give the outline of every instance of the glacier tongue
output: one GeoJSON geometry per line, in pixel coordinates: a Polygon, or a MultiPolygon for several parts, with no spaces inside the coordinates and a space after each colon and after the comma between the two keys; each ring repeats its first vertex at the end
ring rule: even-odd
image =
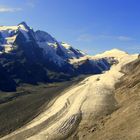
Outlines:
{"type": "Polygon", "coordinates": [[[53,105],[44,112],[37,117],[28,124],[11,134],[1,139],[4,140],[15,140],[19,138],[21,138],[31,140],[37,140],[35,139],[44,140],[48,140],[65,139],[79,127],[80,128],[85,127],[85,124],[90,124],[91,119],[92,120],[96,121],[96,118],[101,117],[112,112],[112,111],[116,109],[117,105],[117,103],[114,97],[114,93],[112,91],[114,88],[115,83],[119,80],[119,78],[123,76],[123,73],[120,72],[122,66],[138,58],[138,55],[124,55],[120,57],[119,63],[115,65],[108,71],[107,71],[103,74],[95,75],[87,77],[87,78],[64,93],[64,94],[57,98],[53,105]],[[33,135],[32,132],[37,132],[33,135]]]}

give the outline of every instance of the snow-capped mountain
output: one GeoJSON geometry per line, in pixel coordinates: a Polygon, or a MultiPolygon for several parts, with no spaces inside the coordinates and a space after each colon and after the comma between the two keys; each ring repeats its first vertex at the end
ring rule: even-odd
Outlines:
{"type": "Polygon", "coordinates": [[[10,52],[16,48],[15,42],[19,35],[22,34],[24,42],[30,42],[35,41],[39,47],[43,49],[44,51],[44,55],[49,56],[54,56],[50,59],[52,60],[56,63],[60,64],[59,65],[64,63],[66,61],[63,59],[78,58],[84,56],[84,53],[79,50],[75,49],[71,46],[65,43],[58,42],[57,40],[47,33],[39,30],[35,32],[24,22],[23,22],[16,26],[0,26],[0,34],[1,40],[0,38],[1,53],[6,53],[10,52]]]}
{"type": "Polygon", "coordinates": [[[56,39],[46,32],[38,30],[39,31],[35,31],[24,22],[23,22],[15,26],[0,26],[0,66],[9,76],[10,81],[13,80],[16,84],[23,83],[30,83],[35,84],[39,82],[47,82],[67,80],[72,77],[81,74],[97,74],[101,73],[106,70],[110,69],[111,65],[115,62],[113,57],[100,57],[94,58],[85,54],[85,53],[79,50],[74,48],[66,43],[57,41],[56,39]]]}

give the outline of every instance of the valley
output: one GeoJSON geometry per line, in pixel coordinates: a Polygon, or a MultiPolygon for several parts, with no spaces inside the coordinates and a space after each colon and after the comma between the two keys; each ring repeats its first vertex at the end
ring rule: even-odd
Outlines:
{"type": "Polygon", "coordinates": [[[43,112],[28,123],[24,126],[10,134],[2,138],[2,140],[16,140],[20,139],[37,140],[35,139],[42,140],[77,139],[86,139],[86,134],[86,129],[93,129],[90,131],[94,131],[93,124],[95,124],[101,119],[105,118],[113,112],[117,110],[119,106],[116,98],[114,93],[115,85],[124,74],[120,72],[122,67],[128,63],[133,61],[137,59],[139,55],[132,55],[124,54],[118,59],[119,63],[118,64],[114,64],[110,70],[105,72],[106,73],[90,76],[74,85],[65,91],[54,101],[52,105],[46,108],[43,112]]]}
{"type": "Polygon", "coordinates": [[[34,118],[44,111],[49,104],[53,103],[56,98],[60,95],[61,95],[63,91],[67,90],[69,88],[74,84],[75,84],[80,80],[84,78],[79,78],[70,81],[59,83],[48,84],[30,85],[22,85],[22,86],[18,88],[16,92],[0,92],[0,135],[1,137],[19,128],[29,122],[34,118]]]}
{"type": "Polygon", "coordinates": [[[139,68],[140,65],[139,54],[129,54],[126,52],[115,48],[96,55],[89,55],[79,50],[64,42],[58,41],[47,32],[39,30],[36,31],[24,22],[22,22],[15,26],[0,26],[0,139],[3,140],[95,140],[139,140],[140,135],[139,104],[139,81],[140,77],[139,68]]]}

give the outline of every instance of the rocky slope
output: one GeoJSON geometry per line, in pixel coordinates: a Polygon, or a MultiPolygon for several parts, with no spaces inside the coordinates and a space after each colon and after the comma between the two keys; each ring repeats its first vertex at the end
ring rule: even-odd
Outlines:
{"type": "Polygon", "coordinates": [[[106,70],[109,70],[112,64],[109,58],[107,58],[91,59],[85,54],[81,51],[76,49],[69,45],[63,42],[59,42],[49,34],[43,31],[35,31],[31,28],[24,22],[23,22],[16,26],[0,26],[0,64],[2,69],[3,69],[2,73],[7,76],[6,81],[3,79],[0,83],[5,83],[9,82],[11,86],[6,86],[0,89],[6,91],[15,90],[16,86],[22,83],[27,83],[32,84],[52,82],[69,80],[72,77],[77,76],[81,74],[97,74],[101,73],[106,70]],[[80,63],[74,63],[78,61],[80,63]]]}
{"type": "MultiPolygon", "coordinates": [[[[110,112],[103,116],[101,116],[97,119],[93,119],[83,127],[79,128],[80,129],[67,140],[71,140],[75,139],[86,140],[93,139],[100,140],[106,140],[104,139],[111,140],[139,140],[140,138],[140,58],[138,58],[138,59],[122,67],[121,72],[125,74],[115,85],[115,90],[113,90],[113,93],[114,99],[117,104],[117,105],[116,109],[110,112]]],[[[108,103],[109,104],[110,100],[108,103]]]]}

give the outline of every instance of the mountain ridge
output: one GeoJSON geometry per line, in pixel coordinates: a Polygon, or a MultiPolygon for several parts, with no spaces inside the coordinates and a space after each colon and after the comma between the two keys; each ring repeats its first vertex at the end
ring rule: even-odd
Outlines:
{"type": "MultiPolygon", "coordinates": [[[[66,43],[57,41],[56,39],[46,32],[39,30],[35,31],[24,22],[22,22],[16,26],[0,26],[0,65],[5,71],[8,75],[9,79],[12,79],[13,83],[16,83],[15,87],[23,83],[36,84],[41,83],[39,82],[45,83],[68,80],[73,77],[83,74],[99,74],[105,71],[110,69],[111,65],[117,62],[117,61],[114,57],[110,56],[95,57],[86,55],[85,53],[79,50],[74,48],[70,45],[66,43]]],[[[9,90],[8,88],[4,90],[9,90]]]]}

